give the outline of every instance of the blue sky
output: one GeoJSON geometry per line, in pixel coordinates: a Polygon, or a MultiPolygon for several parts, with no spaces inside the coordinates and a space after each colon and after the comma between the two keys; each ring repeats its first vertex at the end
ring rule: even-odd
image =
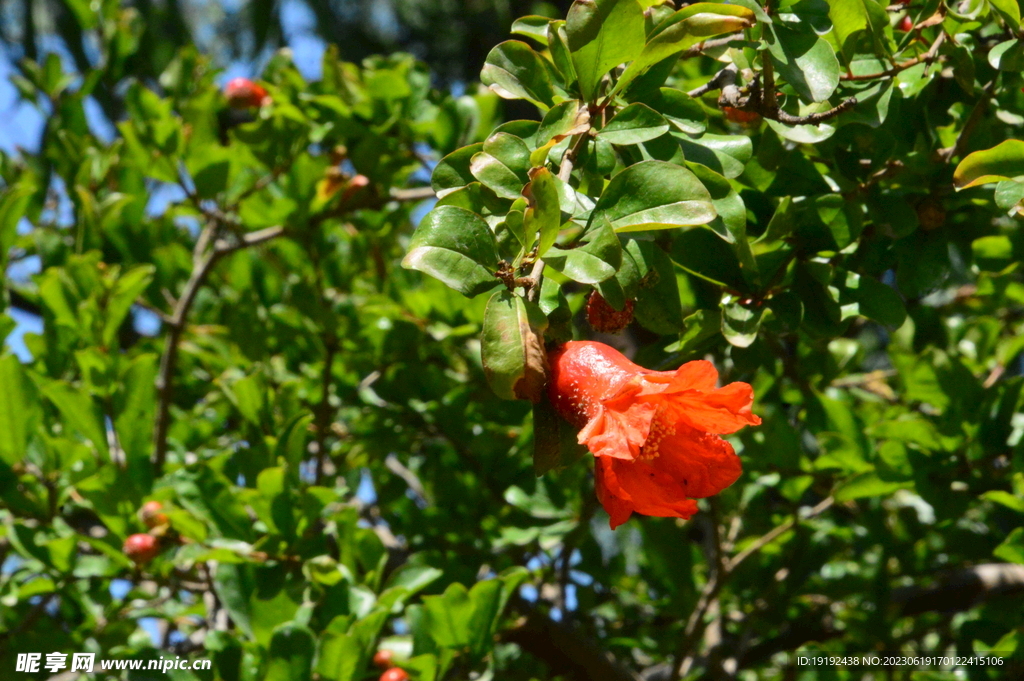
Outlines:
{"type": "MultiPolygon", "coordinates": [[[[0,52],[0,127],[0,150],[9,155],[17,155],[19,148],[32,152],[37,151],[46,116],[30,102],[21,100],[17,91],[9,78],[18,72],[10,54],[0,52]]],[[[321,73],[321,60],[327,44],[314,33],[315,17],[306,5],[298,0],[285,0],[281,6],[282,20],[286,42],[292,50],[297,67],[307,79],[317,80],[321,73]]],[[[13,308],[6,311],[18,325],[4,343],[23,361],[29,361],[31,356],[24,342],[25,333],[42,333],[42,320],[38,317],[13,308]]],[[[86,114],[91,129],[100,139],[111,140],[114,131],[94,101],[87,101],[86,114]]],[[[219,80],[224,83],[232,77],[257,75],[269,52],[255,62],[238,61],[225,65],[219,80]]],[[[23,281],[39,271],[39,258],[31,258],[11,264],[6,274],[12,280],[23,281]]],[[[43,39],[39,43],[42,53],[56,52],[69,70],[72,62],[58,41],[43,39]]],[[[154,317],[138,311],[135,318],[137,329],[143,333],[154,333],[158,323],[154,317]]],[[[156,196],[152,210],[165,205],[169,197],[156,196]]],[[[24,222],[19,228],[24,231],[31,226],[24,222]]]]}

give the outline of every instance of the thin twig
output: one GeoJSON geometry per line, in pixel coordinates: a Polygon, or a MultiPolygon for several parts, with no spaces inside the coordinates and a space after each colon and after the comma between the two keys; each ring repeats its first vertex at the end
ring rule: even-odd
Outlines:
{"type": "Polygon", "coordinates": [[[193,269],[180,298],[176,301],[172,314],[166,321],[169,331],[161,359],[156,383],[157,397],[157,412],[154,428],[154,472],[157,477],[162,474],[167,452],[167,436],[170,425],[170,409],[173,398],[173,377],[178,357],[180,341],[185,329],[185,324],[195,298],[212,269],[221,258],[238,250],[259,244],[281,235],[285,230],[281,227],[273,227],[247,234],[237,241],[229,242],[218,238],[222,224],[214,219],[205,227],[198,238],[193,255],[193,269]]]}
{"type": "Polygon", "coordinates": [[[781,109],[777,109],[769,114],[764,117],[789,125],[816,125],[824,121],[834,117],[850,109],[858,103],[856,97],[849,97],[838,105],[824,112],[814,113],[802,116],[794,116],[781,109]]]}
{"type": "Polygon", "coordinates": [[[945,32],[940,32],[938,36],[926,53],[919,56],[894,65],[889,69],[877,73],[857,75],[850,73],[840,75],[840,79],[846,81],[861,81],[872,80],[891,77],[895,76],[907,69],[922,63],[933,63],[938,57],[938,50],[945,38],[945,32]]]}
{"type": "Polygon", "coordinates": [[[721,47],[727,46],[732,42],[743,37],[739,33],[729,34],[729,35],[704,41],[685,50],[680,53],[680,58],[687,58],[697,56],[701,54],[706,50],[715,49],[721,47]]]}
{"type": "Polygon", "coordinates": [[[787,531],[793,528],[799,520],[805,520],[816,516],[828,509],[834,504],[834,498],[829,496],[810,510],[807,514],[801,517],[794,516],[759,538],[739,553],[725,561],[725,573],[731,573],[743,561],[769,544],[787,531]]]}
{"type": "Polygon", "coordinates": [[[416,201],[434,198],[436,194],[432,187],[427,186],[423,187],[417,187],[402,189],[392,189],[390,193],[391,199],[402,202],[411,201],[416,201]]]}
{"type": "Polygon", "coordinates": [[[730,64],[719,71],[705,84],[688,92],[688,96],[692,98],[698,98],[710,92],[721,89],[727,85],[734,84],[737,71],[735,64],[730,64]]]}
{"type": "Polygon", "coordinates": [[[833,505],[834,498],[829,496],[810,510],[807,514],[793,517],[757,539],[753,543],[730,559],[722,559],[720,568],[711,573],[686,624],[676,652],[675,659],[670,677],[671,681],[678,681],[689,669],[692,659],[688,653],[705,628],[704,618],[712,604],[716,601],[719,592],[723,584],[740,563],[769,544],[787,531],[793,528],[799,520],[804,520],[817,516],[833,505]]]}

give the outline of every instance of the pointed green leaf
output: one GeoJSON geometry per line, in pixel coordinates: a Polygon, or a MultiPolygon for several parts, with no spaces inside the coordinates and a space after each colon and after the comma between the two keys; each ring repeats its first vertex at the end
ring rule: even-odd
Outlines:
{"type": "Polygon", "coordinates": [[[520,296],[506,290],[494,292],[488,303],[485,311],[481,341],[481,355],[485,374],[490,385],[498,396],[505,399],[529,399],[535,402],[539,400],[546,379],[547,365],[542,335],[547,320],[534,303],[529,303],[520,296]]]}
{"type": "Polygon", "coordinates": [[[583,97],[587,102],[594,102],[598,94],[599,83],[612,68],[635,59],[645,47],[645,27],[643,11],[636,0],[576,0],[570,8],[566,21],[568,44],[583,97]]]}
{"type": "Polygon", "coordinates": [[[417,228],[410,243],[409,251],[403,260],[403,267],[419,270],[438,279],[450,287],[468,296],[473,296],[493,287],[496,282],[494,274],[498,266],[497,246],[493,233],[487,224],[479,215],[455,206],[439,206],[428,213],[417,228]]]}
{"type": "Polygon", "coordinates": [[[765,27],[765,38],[772,61],[779,75],[788,83],[807,101],[818,102],[826,100],[835,92],[840,80],[840,66],[832,46],[822,38],[818,37],[810,27],[799,31],[778,24],[771,27],[765,27]]]}
{"type": "Polygon", "coordinates": [[[598,133],[598,137],[612,144],[623,145],[633,145],[659,137],[669,130],[669,123],[663,116],[653,109],[643,103],[633,103],[620,110],[598,133]]]}
{"type": "Polygon", "coordinates": [[[972,153],[962,160],[954,172],[954,184],[958,190],[1004,180],[1024,180],[1024,141],[1012,139],[1007,140],[992,148],[972,153]]]}
{"type": "Polygon", "coordinates": [[[0,392],[0,459],[9,464],[17,463],[25,456],[28,442],[40,415],[40,408],[35,388],[26,375],[16,355],[6,354],[0,357],[0,392]]]}
{"type": "Polygon", "coordinates": [[[526,240],[523,245],[528,249],[532,247],[535,240],[539,239],[536,258],[542,257],[554,243],[561,227],[560,196],[554,175],[546,168],[538,168],[533,173],[529,187],[530,205],[525,212],[524,220],[526,240]]]}
{"type": "Polygon", "coordinates": [[[473,156],[483,150],[483,143],[477,143],[457,150],[441,159],[435,167],[431,176],[431,186],[440,198],[452,192],[473,182],[474,178],[470,166],[473,156]]]}
{"type": "Polygon", "coordinates": [[[527,99],[545,110],[554,104],[554,89],[552,83],[552,66],[527,44],[519,41],[507,41],[494,47],[488,55],[481,73],[481,82],[500,96],[507,99],[527,99]]]}
{"type": "Polygon", "coordinates": [[[754,13],[745,7],[716,3],[696,3],[680,10],[661,23],[647,41],[638,57],[630,64],[617,81],[613,94],[623,91],[630,83],[656,64],[713,36],[734,32],[753,25],[755,21],[754,13]]]}
{"type": "Polygon", "coordinates": [[[607,219],[616,232],[638,231],[702,225],[711,222],[717,214],[707,190],[690,170],[668,162],[652,160],[638,163],[623,170],[611,180],[595,207],[590,220],[591,225],[596,220],[607,219]]]}
{"type": "Polygon", "coordinates": [[[596,284],[614,276],[622,262],[622,250],[619,239],[606,219],[600,221],[586,233],[578,247],[565,249],[555,247],[545,255],[545,262],[554,269],[577,282],[587,284],[596,284]]]}

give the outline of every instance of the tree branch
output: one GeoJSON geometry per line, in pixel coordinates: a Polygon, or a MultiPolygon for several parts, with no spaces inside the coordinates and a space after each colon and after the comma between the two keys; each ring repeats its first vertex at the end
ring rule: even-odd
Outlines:
{"type": "Polygon", "coordinates": [[[273,227],[247,234],[233,242],[217,238],[223,224],[218,220],[211,220],[200,234],[193,252],[193,269],[180,297],[175,304],[172,314],[164,321],[169,329],[160,363],[156,385],[157,395],[157,411],[154,428],[154,472],[157,477],[162,474],[167,452],[167,436],[170,425],[170,409],[173,398],[173,377],[178,357],[180,341],[185,329],[185,324],[195,298],[212,269],[221,258],[236,251],[265,242],[283,234],[284,227],[273,227]]]}
{"type": "Polygon", "coordinates": [[[676,654],[670,677],[671,681],[677,681],[688,671],[693,659],[688,655],[697,640],[703,632],[705,625],[704,618],[710,606],[714,603],[723,584],[739,564],[787,531],[795,526],[799,519],[808,519],[818,515],[833,505],[834,499],[830,496],[812,508],[804,516],[795,516],[768,532],[732,558],[721,560],[721,568],[712,572],[699,597],[696,605],[686,623],[676,654]]]}
{"type": "Polygon", "coordinates": [[[516,627],[499,635],[503,641],[517,644],[523,650],[546,663],[553,675],[566,675],[577,681],[640,681],[640,677],[617,662],[593,641],[583,636],[577,629],[554,621],[543,615],[522,599],[516,598],[516,609],[526,613],[516,627]]]}
{"type": "Polygon", "coordinates": [[[922,63],[933,63],[938,57],[938,50],[945,38],[945,33],[941,31],[936,39],[924,54],[897,64],[886,70],[878,73],[857,75],[851,73],[843,74],[839,78],[844,81],[862,81],[893,77],[905,70],[922,63]]]}
{"type": "Polygon", "coordinates": [[[956,612],[966,610],[986,600],[996,597],[1004,598],[1024,594],[1024,565],[1004,563],[978,565],[947,573],[941,577],[937,585],[930,587],[912,586],[896,588],[891,593],[891,602],[901,606],[901,616],[911,616],[927,612],[956,612]]]}

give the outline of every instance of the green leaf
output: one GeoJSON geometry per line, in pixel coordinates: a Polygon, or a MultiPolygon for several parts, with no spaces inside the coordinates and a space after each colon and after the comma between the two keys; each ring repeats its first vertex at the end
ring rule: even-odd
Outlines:
{"type": "Polygon", "coordinates": [[[1020,261],[1020,256],[1023,249],[1018,248],[1013,240],[1003,235],[995,235],[978,238],[972,244],[973,260],[982,271],[999,272],[1020,261]]]}
{"type": "Polygon", "coordinates": [[[704,133],[707,127],[707,116],[701,103],[683,91],[671,88],[663,87],[649,97],[645,97],[643,101],[663,116],[671,125],[675,129],[689,135],[700,135],[704,133]]]}
{"type": "Polygon", "coordinates": [[[762,306],[743,305],[738,302],[727,303],[723,301],[721,305],[722,312],[721,319],[721,326],[722,334],[731,345],[742,348],[748,347],[756,340],[764,310],[762,306]]]}
{"type": "Polygon", "coordinates": [[[994,197],[997,205],[1004,210],[1009,211],[1015,208],[1024,198],[1024,183],[1013,181],[1002,181],[997,184],[994,197]]]}
{"type": "Polygon", "coordinates": [[[847,289],[858,304],[860,314],[893,328],[899,328],[905,320],[907,313],[902,300],[896,291],[889,286],[867,275],[856,275],[851,272],[847,278],[847,289]]]}
{"type": "Polygon", "coordinates": [[[1024,528],[1018,527],[1009,534],[1009,536],[993,551],[993,555],[1003,560],[1018,564],[1024,564],[1024,528]]]}
{"type": "Polygon", "coordinates": [[[1016,0],[989,0],[989,3],[1003,19],[1011,31],[1017,30],[1021,24],[1020,8],[1016,0]]]}
{"type": "Polygon", "coordinates": [[[707,190],[690,170],[668,162],[652,160],[638,163],[623,170],[611,180],[595,207],[590,220],[592,226],[596,220],[608,220],[616,232],[640,231],[692,226],[707,224],[717,215],[707,190]]]}
{"type": "Polygon", "coordinates": [[[643,326],[651,331],[661,334],[670,334],[679,332],[683,327],[683,316],[679,290],[674,264],[668,254],[651,242],[638,242],[638,250],[645,269],[650,272],[637,298],[634,314],[637,321],[643,326]]]}
{"type": "Polygon", "coordinates": [[[679,341],[664,348],[668,352],[680,352],[688,354],[699,351],[707,342],[720,334],[723,326],[721,310],[704,309],[696,311],[684,319],[685,330],[679,341]]]}
{"type": "Polygon", "coordinates": [[[474,177],[500,197],[514,200],[520,197],[524,186],[529,181],[528,172],[531,166],[530,149],[523,140],[509,133],[496,132],[484,143],[483,150],[472,157],[470,170],[474,177]]]}
{"type": "Polygon", "coordinates": [[[982,494],[980,498],[999,504],[1020,513],[1024,513],[1024,498],[1002,490],[992,490],[982,494]]]}
{"type": "Polygon", "coordinates": [[[208,199],[213,198],[227,189],[232,159],[237,155],[230,150],[217,144],[208,144],[202,146],[186,159],[186,166],[194,182],[196,193],[200,198],[208,199]]]}
{"type": "Polygon", "coordinates": [[[565,26],[566,22],[561,20],[550,22],[548,30],[548,40],[549,50],[557,72],[562,77],[562,83],[568,90],[575,91],[578,84],[578,79],[570,50],[568,46],[568,37],[565,26]]]}
{"type": "Polygon", "coordinates": [[[988,62],[994,68],[1000,71],[1019,72],[1024,69],[1024,41],[1020,40],[1009,40],[1001,43],[992,48],[988,54],[988,62]]]}
{"type": "Polygon", "coordinates": [[[743,174],[745,165],[751,158],[753,150],[750,138],[736,135],[719,135],[708,133],[696,139],[686,139],[676,136],[688,162],[695,162],[708,167],[729,179],[734,179],[743,174]]]}
{"type": "Polygon", "coordinates": [[[471,162],[473,157],[483,150],[483,143],[477,143],[461,148],[442,158],[435,167],[431,176],[431,186],[440,198],[472,183],[475,179],[471,171],[471,162]]]}
{"type": "Polygon", "coordinates": [[[840,65],[833,49],[825,40],[817,36],[809,27],[804,31],[798,31],[777,24],[772,27],[765,27],[765,38],[772,61],[779,75],[795,88],[801,97],[807,101],[818,102],[826,100],[835,92],[840,80],[840,65]]]}
{"type": "Polygon", "coordinates": [[[23,367],[16,356],[10,354],[0,355],[0,383],[3,387],[0,391],[0,460],[12,465],[20,462],[25,455],[29,439],[34,431],[40,415],[40,407],[35,387],[25,374],[23,367]]]}
{"type": "Polygon", "coordinates": [[[525,99],[546,110],[554,104],[554,88],[552,82],[552,66],[528,45],[519,41],[506,41],[493,48],[488,55],[481,73],[481,82],[500,96],[507,99],[525,99]]]}
{"type": "Polygon", "coordinates": [[[576,0],[570,8],[566,21],[568,43],[583,99],[593,103],[598,95],[598,87],[602,79],[612,68],[635,59],[645,47],[645,28],[643,11],[636,0],[576,0]]]}
{"type": "Polygon", "coordinates": [[[481,356],[486,377],[494,392],[503,399],[528,399],[534,402],[539,400],[546,380],[547,362],[542,335],[547,320],[536,305],[509,291],[503,290],[494,293],[488,302],[484,315],[481,343],[481,356]]]}
{"type": "Polygon", "coordinates": [[[543,118],[536,134],[536,141],[538,145],[542,146],[554,139],[559,141],[567,136],[584,132],[589,129],[589,113],[585,105],[578,100],[567,100],[550,109],[543,118]]]}
{"type": "Polygon", "coordinates": [[[5,272],[10,251],[17,236],[17,225],[24,216],[35,190],[31,183],[23,181],[8,187],[0,194],[0,266],[5,272]]]}
{"type": "Polygon", "coordinates": [[[306,445],[308,438],[308,429],[315,417],[311,414],[299,414],[288,423],[278,439],[274,449],[274,459],[283,458],[294,471],[298,471],[300,465],[306,454],[306,445]]]}
{"type": "Polygon", "coordinates": [[[152,434],[149,428],[140,428],[139,424],[150,423],[155,412],[156,400],[155,380],[157,375],[159,358],[155,353],[146,353],[134,358],[121,376],[114,425],[119,442],[129,461],[147,462],[152,445],[152,434]]]}
{"type": "Polygon", "coordinates": [[[633,145],[659,137],[669,130],[669,123],[663,116],[645,104],[639,103],[633,103],[620,110],[598,133],[598,137],[612,144],[623,145],[633,145]]]}
{"type": "Polygon", "coordinates": [[[835,493],[836,502],[846,502],[854,499],[887,496],[900,489],[907,486],[907,483],[895,481],[886,481],[881,479],[876,471],[866,471],[853,477],[839,487],[835,493]]]}
{"type": "Polygon", "coordinates": [[[883,6],[873,0],[829,0],[829,17],[832,21],[834,34],[838,47],[848,59],[853,57],[858,50],[861,36],[866,36],[874,47],[876,54],[880,56],[886,53],[884,32],[888,24],[888,18],[883,6]]]}
{"type": "Polygon", "coordinates": [[[50,380],[41,376],[34,377],[41,393],[55,405],[69,427],[78,433],[100,453],[106,455],[108,451],[107,436],[102,414],[87,390],[72,387],[69,383],[50,380]]]}
{"type": "Polygon", "coordinates": [[[511,29],[511,33],[532,38],[543,45],[548,45],[548,28],[551,21],[548,17],[533,15],[529,15],[520,18],[513,22],[511,29]]]}
{"type": "Polygon", "coordinates": [[[269,660],[265,677],[266,681],[311,681],[313,660],[316,650],[316,643],[314,634],[308,627],[292,623],[287,623],[276,628],[271,638],[268,653],[269,660]]]}
{"type": "Polygon", "coordinates": [[[662,22],[648,39],[641,52],[618,79],[612,94],[620,92],[654,65],[710,37],[740,30],[755,24],[754,12],[744,7],[717,3],[696,3],[678,11],[662,22]]]}
{"type": "Polygon", "coordinates": [[[622,251],[619,239],[607,220],[604,219],[583,236],[579,247],[564,249],[556,247],[550,250],[544,258],[546,264],[577,282],[587,284],[597,284],[614,276],[622,262],[622,251]]]}
{"type": "Polygon", "coordinates": [[[156,266],[147,264],[135,267],[120,276],[106,297],[106,315],[104,321],[102,338],[107,348],[115,345],[116,334],[132,306],[150,284],[156,271],[156,266]]]}
{"type": "Polygon", "coordinates": [[[554,243],[558,235],[561,225],[560,197],[556,179],[547,168],[539,168],[533,171],[529,187],[530,203],[524,214],[525,237],[524,248],[528,250],[532,248],[535,240],[539,238],[536,258],[542,257],[554,243]]]}
{"type": "Polygon", "coordinates": [[[1009,139],[992,148],[971,153],[960,162],[954,173],[954,185],[959,190],[975,186],[1006,180],[1024,180],[1024,140],[1009,139]]]}
{"type": "Polygon", "coordinates": [[[478,215],[467,210],[452,206],[439,206],[428,213],[417,228],[410,243],[409,251],[402,262],[403,267],[419,270],[438,279],[450,287],[467,296],[474,296],[493,287],[496,282],[494,274],[498,266],[497,246],[492,232],[485,221],[478,215]]]}

